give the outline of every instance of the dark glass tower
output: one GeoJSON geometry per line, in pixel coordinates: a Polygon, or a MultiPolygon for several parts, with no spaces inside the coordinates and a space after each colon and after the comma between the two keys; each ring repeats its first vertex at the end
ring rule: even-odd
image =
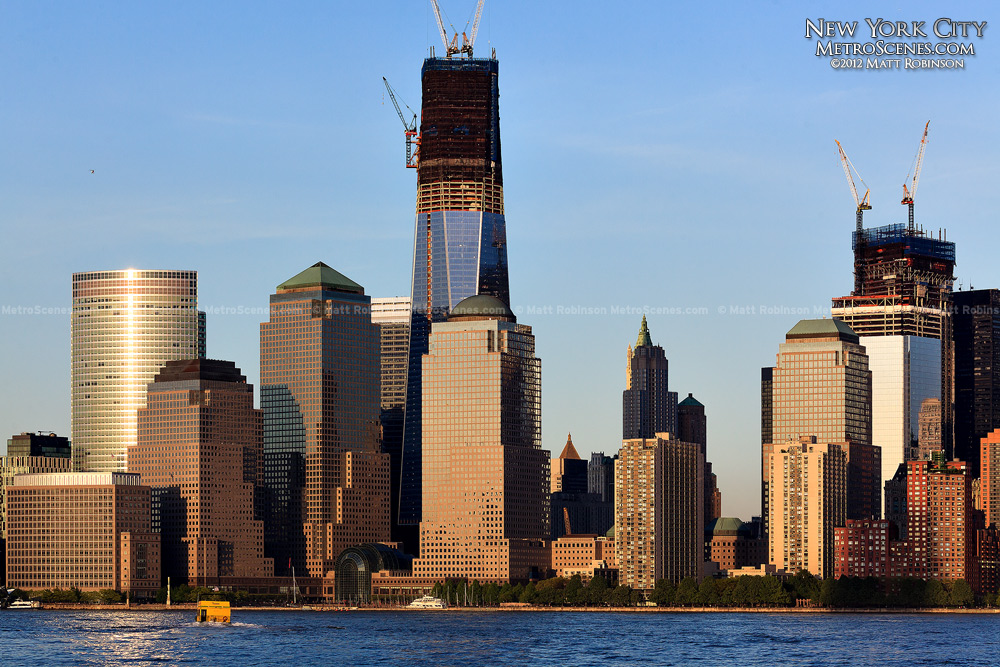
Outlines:
{"type": "Polygon", "coordinates": [[[623,393],[623,439],[654,438],[658,432],[676,434],[677,418],[677,393],[668,391],[668,363],[662,346],[653,345],[644,315],[635,347],[628,350],[626,388],[623,393]]]}
{"type": "Polygon", "coordinates": [[[463,299],[478,294],[489,294],[510,305],[499,126],[498,60],[481,58],[426,58],[422,68],[422,99],[412,292],[412,306],[399,511],[399,525],[417,526],[421,518],[422,443],[421,438],[422,355],[427,353],[431,323],[446,320],[451,309],[463,299]]]}
{"type": "Polygon", "coordinates": [[[980,476],[980,440],[1000,425],[1000,289],[985,289],[954,293],[954,330],[955,436],[954,457],[966,462],[971,476],[980,476]]]}

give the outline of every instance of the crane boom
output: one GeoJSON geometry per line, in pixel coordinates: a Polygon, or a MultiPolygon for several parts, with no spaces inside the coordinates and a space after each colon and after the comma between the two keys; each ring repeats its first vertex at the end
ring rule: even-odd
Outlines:
{"type": "Polygon", "coordinates": [[[447,53],[449,47],[446,29],[445,29],[439,7],[436,0],[430,0],[436,19],[442,41],[447,53]]]}
{"type": "Polygon", "coordinates": [[[470,57],[472,48],[476,39],[483,10],[484,0],[479,0],[470,36],[469,43],[470,57]]]}
{"type": "Polygon", "coordinates": [[[420,139],[417,127],[417,115],[404,101],[403,104],[412,115],[411,120],[407,121],[402,111],[394,91],[384,76],[383,81],[386,89],[398,115],[404,127],[404,131],[406,138],[406,166],[412,168],[417,167],[419,151],[420,139]]]}
{"type": "Polygon", "coordinates": [[[870,190],[847,156],[842,146],[836,139],[843,169],[855,203],[857,207],[856,214],[856,227],[859,234],[863,231],[863,211],[872,209],[869,202],[870,190]],[[851,171],[858,175],[858,179],[865,188],[864,196],[859,198],[858,192],[851,171]]]}
{"type": "Polygon", "coordinates": [[[908,206],[908,228],[912,231],[914,228],[914,199],[919,179],[925,149],[927,141],[927,137],[929,126],[929,119],[925,127],[915,160],[912,181],[910,181],[909,173],[906,180],[910,182],[910,188],[905,181],[903,185],[904,195],[901,204],[908,206]]]}

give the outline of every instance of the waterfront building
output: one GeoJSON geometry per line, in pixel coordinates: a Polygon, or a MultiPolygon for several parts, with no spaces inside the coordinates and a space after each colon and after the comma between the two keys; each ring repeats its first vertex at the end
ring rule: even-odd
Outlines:
{"type": "Polygon", "coordinates": [[[19,474],[69,472],[71,467],[69,439],[51,434],[22,433],[11,437],[7,442],[7,455],[0,458],[0,577],[5,575],[7,528],[7,499],[6,488],[13,484],[14,476],[19,474]]]}
{"type": "Polygon", "coordinates": [[[767,543],[755,534],[755,529],[752,523],[744,523],[740,519],[731,517],[721,517],[708,522],[705,528],[705,561],[715,563],[720,571],[729,571],[749,567],[757,567],[767,560],[766,553],[767,543]]]}
{"type": "Polygon", "coordinates": [[[604,577],[612,586],[617,580],[617,564],[614,545],[614,538],[601,535],[568,535],[552,541],[552,561],[551,568],[557,577],[569,578],[580,574],[582,581],[587,582],[596,576],[604,577]]]}
{"type": "Polygon", "coordinates": [[[979,506],[985,514],[985,526],[1000,525],[1000,428],[990,431],[981,440],[980,467],[979,506]]]}
{"type": "Polygon", "coordinates": [[[625,439],[615,463],[615,545],[620,582],[635,589],[650,591],[658,579],[665,578],[677,583],[687,577],[701,578],[704,549],[704,459],[699,444],[684,442],[667,433],[661,433],[650,439],[625,439]]]}
{"type": "Polygon", "coordinates": [[[955,292],[953,317],[955,418],[954,439],[954,457],[967,462],[971,477],[980,477],[980,441],[992,431],[1000,427],[1000,289],[986,289],[955,292]]]}
{"type": "Polygon", "coordinates": [[[450,311],[463,299],[479,294],[491,295],[510,307],[499,116],[498,62],[495,57],[477,58],[468,57],[426,58],[421,71],[422,97],[419,155],[416,162],[417,186],[411,320],[399,513],[399,524],[415,526],[421,522],[422,483],[422,358],[427,352],[432,323],[446,321],[450,311]]]}
{"type": "Polygon", "coordinates": [[[940,456],[931,461],[907,461],[907,527],[905,568],[901,576],[929,579],[951,580],[964,579],[976,590],[980,589],[975,566],[976,542],[976,524],[972,499],[972,479],[968,476],[965,463],[957,460],[945,461],[940,456]]]}
{"type": "MultiPolygon", "coordinates": [[[[412,557],[389,545],[380,543],[370,543],[350,547],[344,550],[337,558],[332,589],[325,582],[324,596],[339,603],[366,604],[372,601],[373,575],[380,572],[385,577],[402,578],[412,578],[412,557]]],[[[392,594],[382,594],[382,598],[392,600],[392,594]]]]}
{"type": "Polygon", "coordinates": [[[123,472],[127,470],[127,450],[136,443],[136,413],[144,405],[146,388],[162,365],[171,360],[203,357],[205,353],[204,314],[197,311],[197,271],[122,270],[73,273],[72,280],[71,349],[71,432],[74,471],[123,472]]]}
{"type": "Polygon", "coordinates": [[[882,579],[897,575],[891,545],[898,537],[897,525],[886,519],[870,519],[856,520],[848,519],[845,526],[834,527],[835,554],[834,578],[846,577],[874,577],[882,579]]]}
{"type": "Polygon", "coordinates": [[[406,393],[408,354],[412,310],[410,297],[390,297],[386,298],[372,298],[371,310],[372,322],[378,326],[380,342],[380,419],[382,430],[382,451],[390,456],[390,531],[392,540],[406,543],[409,548],[415,551],[417,544],[417,530],[412,526],[401,528],[398,521],[399,517],[400,478],[402,471],[403,430],[406,393]]]}
{"type": "Polygon", "coordinates": [[[371,303],[361,286],[320,261],[279,285],[270,299],[270,321],[261,324],[261,406],[264,421],[265,557],[273,558],[277,575],[307,572],[317,578],[334,568],[336,559],[345,548],[359,544],[389,541],[389,455],[380,452],[379,425],[380,402],[379,345],[378,332],[370,317],[371,303]]]}
{"type": "Polygon", "coordinates": [[[926,399],[935,398],[941,401],[943,443],[950,451],[952,403],[951,291],[954,280],[955,244],[914,227],[911,220],[910,225],[896,224],[856,231],[853,236],[855,288],[850,295],[833,299],[832,315],[849,325],[867,351],[872,377],[872,442],[881,447],[882,483],[889,482],[899,465],[917,455],[920,409],[926,399]]]}
{"type": "Polygon", "coordinates": [[[160,533],[163,558],[162,576],[177,584],[186,583],[193,586],[217,585],[220,577],[264,578],[274,576],[274,560],[264,557],[262,511],[255,498],[262,493],[263,467],[262,453],[263,425],[261,411],[253,408],[253,388],[233,362],[202,359],[167,362],[148,387],[146,406],[138,412],[138,444],[129,451],[129,472],[140,473],[142,484],[152,489],[153,529],[160,533]]]}
{"type": "Polygon", "coordinates": [[[807,571],[818,577],[824,578],[832,576],[834,571],[834,527],[845,525],[847,510],[847,458],[840,443],[818,443],[814,436],[804,436],[797,440],[763,445],[763,459],[768,478],[768,562],[789,572],[807,571]]]}
{"type": "Polygon", "coordinates": [[[420,557],[413,562],[414,576],[433,579],[458,578],[501,583],[542,577],[552,560],[549,545],[549,453],[541,448],[541,362],[535,355],[535,341],[529,326],[519,324],[507,305],[495,297],[478,294],[454,306],[447,322],[435,322],[429,338],[429,352],[422,358],[423,416],[422,519],[420,526],[420,557]]]}
{"type": "Polygon", "coordinates": [[[127,473],[62,473],[37,473],[16,475],[7,490],[8,510],[8,540],[7,587],[29,590],[78,588],[83,591],[114,590],[136,597],[153,597],[160,586],[160,536],[151,530],[150,488],[140,485],[140,475],[127,473]]]}
{"type": "MultiPolygon", "coordinates": [[[[770,383],[771,443],[781,443],[814,436],[817,443],[837,443],[847,458],[847,517],[857,519],[879,517],[881,510],[881,480],[880,447],[872,445],[871,425],[872,386],[866,349],[859,344],[859,337],[844,323],[837,319],[801,320],[786,334],[785,343],[780,345],[770,383]]],[[[762,483],[767,483],[767,467],[762,469],[762,483]]]]}
{"type": "Polygon", "coordinates": [[[643,316],[639,334],[634,348],[630,345],[627,350],[626,379],[626,388],[623,392],[623,439],[650,439],[661,433],[677,433],[677,393],[668,391],[668,363],[663,348],[652,343],[645,316],[643,316]]]}

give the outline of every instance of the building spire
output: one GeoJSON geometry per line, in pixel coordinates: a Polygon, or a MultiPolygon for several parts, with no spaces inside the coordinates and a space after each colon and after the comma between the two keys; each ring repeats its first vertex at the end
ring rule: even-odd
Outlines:
{"type": "Polygon", "coordinates": [[[645,346],[653,346],[647,325],[645,315],[643,315],[640,331],[636,343],[636,347],[645,346]]]}

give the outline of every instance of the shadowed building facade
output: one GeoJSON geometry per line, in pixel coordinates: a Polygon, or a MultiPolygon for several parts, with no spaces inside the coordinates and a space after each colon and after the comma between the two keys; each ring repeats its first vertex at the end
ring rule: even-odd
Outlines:
{"type": "Polygon", "coordinates": [[[429,58],[425,60],[421,71],[422,99],[412,287],[412,306],[399,515],[399,524],[415,526],[421,521],[422,442],[421,393],[423,355],[427,354],[432,323],[445,321],[451,309],[467,297],[479,294],[490,295],[510,306],[499,119],[498,61],[494,58],[429,58]]]}
{"type": "Polygon", "coordinates": [[[677,423],[677,393],[668,391],[668,363],[663,348],[652,343],[646,320],[643,315],[640,331],[634,348],[629,347],[627,352],[626,387],[623,393],[623,439],[655,438],[657,433],[676,433],[677,423]]]}
{"type": "Polygon", "coordinates": [[[978,477],[980,473],[980,441],[1000,425],[1000,289],[980,290],[954,292],[954,328],[955,400],[954,457],[967,462],[971,476],[978,477]]]}
{"type": "Polygon", "coordinates": [[[413,575],[427,579],[464,578],[485,582],[522,581],[543,576],[549,565],[549,453],[541,448],[541,398],[540,365],[530,327],[519,324],[507,305],[495,297],[480,294],[456,305],[447,322],[434,323],[422,367],[423,379],[423,519],[420,524],[420,557],[413,562],[413,575]]]}
{"type": "Polygon", "coordinates": [[[259,504],[254,505],[263,483],[262,446],[262,412],[253,408],[253,388],[232,362],[195,359],[168,362],[148,387],[146,406],[138,412],[138,444],[129,450],[129,472],[140,473],[142,484],[152,488],[153,527],[162,538],[163,578],[170,577],[174,583],[201,586],[218,584],[220,577],[264,578],[274,576],[273,559],[264,557],[263,524],[259,504]]]}
{"type": "Polygon", "coordinates": [[[277,287],[270,299],[270,321],[261,325],[261,407],[264,417],[265,555],[274,558],[278,575],[291,574],[289,565],[318,578],[332,570],[341,550],[358,544],[389,541],[389,456],[380,451],[379,426],[380,404],[379,343],[377,327],[371,322],[371,302],[361,286],[320,261],[277,287]]]}
{"type": "Polygon", "coordinates": [[[136,412],[144,405],[146,388],[166,361],[205,356],[204,314],[197,311],[197,271],[128,270],[74,273],[72,279],[73,302],[71,320],[71,437],[73,444],[73,468],[78,471],[123,472],[127,469],[127,449],[136,444],[136,412]]]}
{"type": "Polygon", "coordinates": [[[613,492],[609,500],[603,500],[601,493],[588,493],[589,481],[589,463],[581,458],[572,442],[571,436],[568,436],[567,442],[559,456],[551,459],[551,538],[555,540],[566,535],[591,534],[603,535],[613,525],[614,517],[613,492]]]}

